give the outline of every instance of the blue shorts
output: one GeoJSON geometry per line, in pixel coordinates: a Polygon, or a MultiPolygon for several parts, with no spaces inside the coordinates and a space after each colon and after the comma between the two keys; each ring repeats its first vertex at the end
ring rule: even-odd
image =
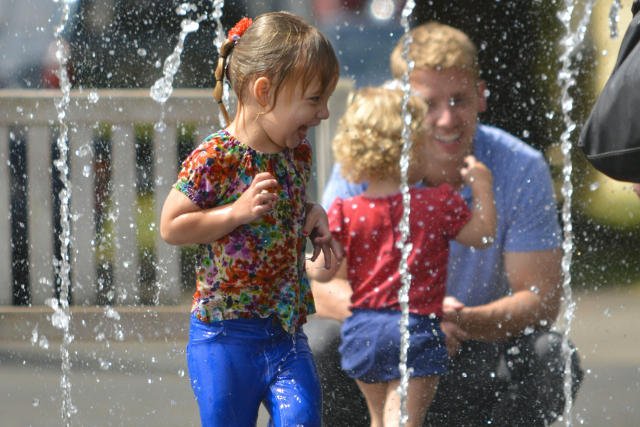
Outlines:
{"type": "Polygon", "coordinates": [[[300,330],[295,335],[285,332],[275,318],[237,319],[206,323],[192,315],[187,350],[187,361],[191,384],[200,412],[201,425],[205,427],[222,426],[255,427],[260,403],[264,404],[271,416],[270,426],[321,426],[321,390],[314,361],[305,334],[300,330]]]}
{"type": "MultiPolygon", "coordinates": [[[[400,378],[399,364],[400,348],[400,338],[399,323],[401,315],[400,311],[382,310],[370,310],[356,309],[351,316],[344,321],[341,330],[341,343],[339,348],[342,368],[350,377],[368,383],[386,382],[400,378]]],[[[448,357],[443,333],[440,328],[440,320],[410,313],[409,322],[410,343],[407,358],[407,366],[412,369],[411,377],[419,377],[444,374],[447,370],[448,357]]]]}

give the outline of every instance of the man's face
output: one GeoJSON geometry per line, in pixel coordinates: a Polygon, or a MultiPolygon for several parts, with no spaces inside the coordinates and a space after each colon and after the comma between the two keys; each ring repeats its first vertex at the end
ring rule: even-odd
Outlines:
{"type": "Polygon", "coordinates": [[[417,69],[412,72],[410,80],[412,90],[421,96],[428,104],[427,123],[431,128],[431,137],[428,142],[429,159],[437,163],[453,163],[461,165],[465,156],[472,153],[472,142],[475,134],[478,114],[486,110],[485,86],[484,82],[479,80],[470,72],[458,69],[446,69],[441,71],[430,69],[417,69]]]}

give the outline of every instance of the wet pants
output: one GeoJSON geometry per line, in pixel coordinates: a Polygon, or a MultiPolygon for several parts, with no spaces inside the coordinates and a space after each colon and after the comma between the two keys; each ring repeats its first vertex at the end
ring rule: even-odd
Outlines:
{"type": "Polygon", "coordinates": [[[321,426],[321,391],[316,369],[306,336],[301,330],[292,335],[284,331],[277,320],[272,318],[260,319],[236,319],[205,323],[192,316],[187,351],[187,361],[192,388],[199,408],[202,427],[224,426],[255,427],[260,403],[264,404],[271,417],[270,426],[278,427],[293,426],[321,426]]]}

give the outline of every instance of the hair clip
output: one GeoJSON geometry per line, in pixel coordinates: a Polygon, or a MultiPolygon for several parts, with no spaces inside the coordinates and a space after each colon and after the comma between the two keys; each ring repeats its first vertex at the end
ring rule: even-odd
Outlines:
{"type": "Polygon", "coordinates": [[[244,17],[239,20],[233,28],[229,30],[228,35],[228,40],[233,41],[234,43],[238,41],[250,26],[251,26],[253,22],[252,18],[244,17]]]}

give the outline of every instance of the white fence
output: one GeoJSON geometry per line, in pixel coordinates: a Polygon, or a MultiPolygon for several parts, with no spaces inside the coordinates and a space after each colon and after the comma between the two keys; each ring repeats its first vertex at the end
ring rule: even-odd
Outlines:
{"type": "MultiPolygon", "coordinates": [[[[105,212],[111,225],[109,267],[110,287],[109,303],[120,304],[150,303],[141,295],[141,275],[140,236],[142,231],[154,233],[153,251],[155,259],[152,287],[156,293],[153,303],[173,304],[179,301],[181,294],[179,249],[160,241],[157,229],[162,202],[175,179],[179,162],[178,141],[185,124],[191,129],[194,143],[218,128],[218,110],[209,90],[180,89],[162,106],[149,97],[147,90],[86,90],[73,92],[65,121],[69,128],[69,173],[71,196],[71,286],[74,304],[89,305],[99,303],[104,284],[99,273],[103,260],[100,256],[99,222],[104,221],[96,213],[96,209],[105,212]],[[151,133],[151,160],[143,172],[151,186],[153,220],[142,223],[151,230],[139,230],[141,210],[137,185],[140,166],[136,159],[136,130],[140,124],[147,124],[146,130],[161,120],[167,128],[151,133]],[[110,172],[107,177],[108,201],[99,198],[98,175],[104,176],[96,150],[96,141],[108,134],[110,172]]],[[[3,90],[0,96],[0,305],[25,304],[39,305],[56,294],[55,253],[57,234],[54,183],[56,176],[52,155],[55,151],[57,113],[54,102],[62,95],[56,90],[3,90]]],[[[352,83],[342,80],[330,102],[331,118],[316,129],[314,137],[316,174],[311,191],[313,198],[321,193],[332,164],[330,142],[352,83]]]]}

